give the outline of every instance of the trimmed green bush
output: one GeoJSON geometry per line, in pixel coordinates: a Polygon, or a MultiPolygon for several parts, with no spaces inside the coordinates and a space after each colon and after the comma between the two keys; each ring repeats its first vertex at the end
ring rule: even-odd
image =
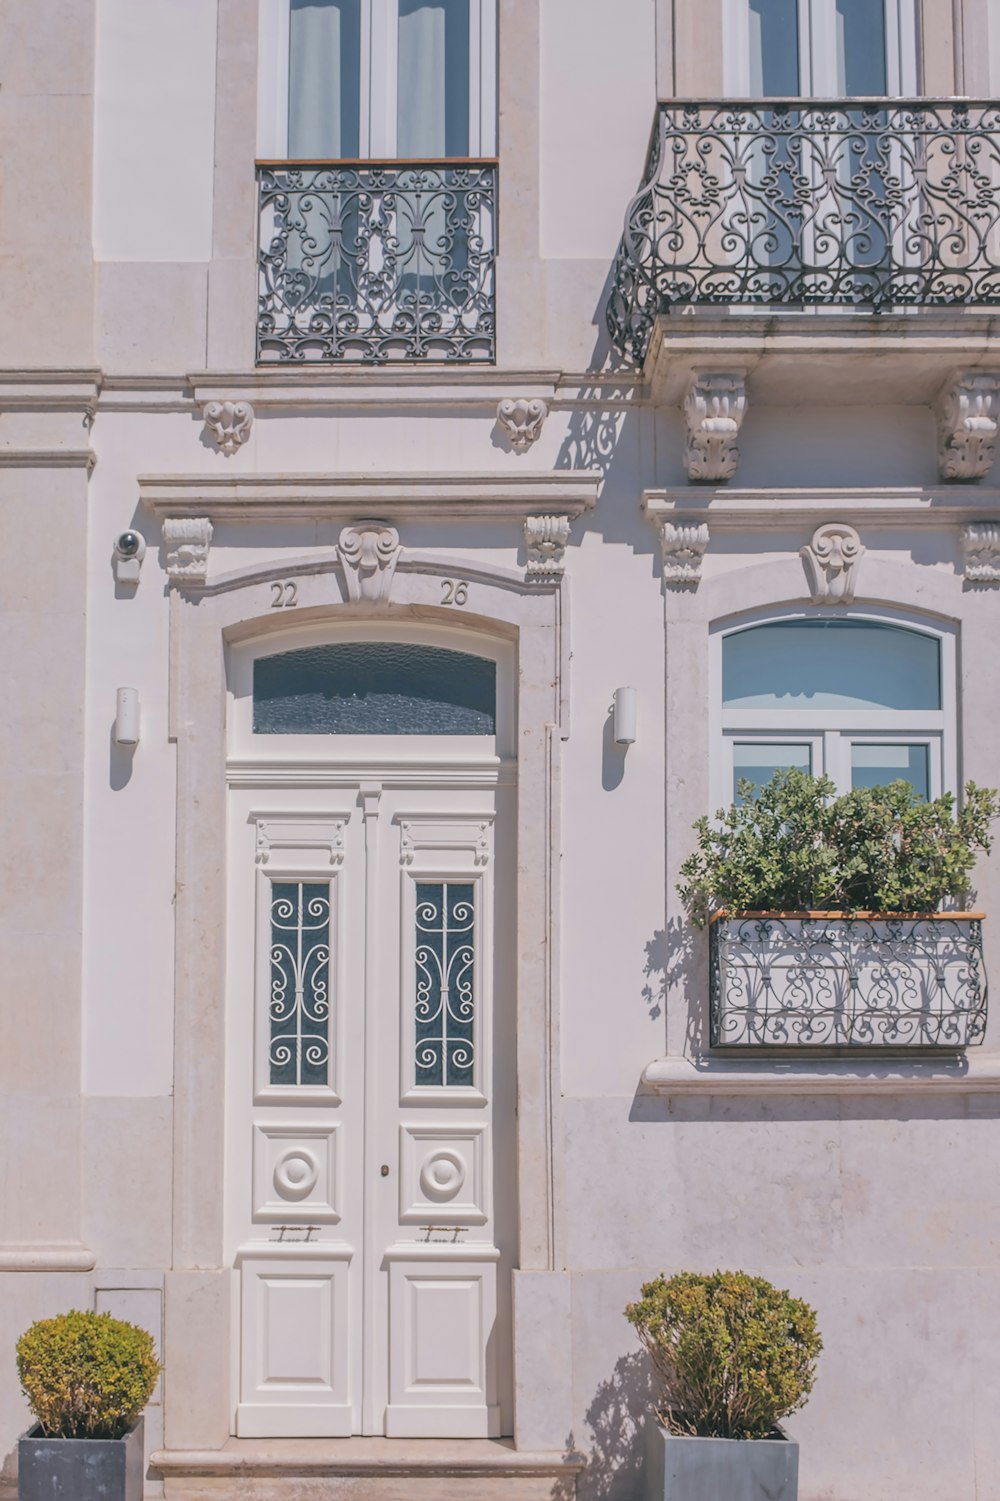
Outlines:
{"type": "Polygon", "coordinates": [[[956,815],[954,795],[948,794],[932,802],[922,801],[907,782],[855,790],[838,798],[832,781],[794,769],[779,771],[762,789],[742,780],[739,789],[743,803],[718,812],[714,822],[703,816],[694,826],[698,836],[697,850],[683,863],[678,891],[695,924],[702,927],[715,911],[756,911],[933,912],[947,899],[964,900],[979,852],[988,853],[992,847],[991,824],[1000,814],[1000,794],[967,782],[963,806],[956,815]]]}
{"type": "Polygon", "coordinates": [[[625,1310],[652,1362],[658,1389],[655,1411],[665,1427],[673,1433],[732,1439],[768,1438],[781,1418],[803,1406],[813,1387],[817,1360],[822,1348],[814,1311],[805,1303],[761,1278],[741,1272],[716,1272],[710,1275],[684,1273],[643,1284],[641,1300],[628,1306],[625,1310]]]}
{"type": "Polygon", "coordinates": [[[161,1369],[149,1332],[106,1314],[74,1311],[34,1323],[18,1340],[16,1349],[17,1367],[25,1396],[45,1435],[67,1438],[113,1439],[122,1437],[135,1422],[150,1399],[161,1369]]]}

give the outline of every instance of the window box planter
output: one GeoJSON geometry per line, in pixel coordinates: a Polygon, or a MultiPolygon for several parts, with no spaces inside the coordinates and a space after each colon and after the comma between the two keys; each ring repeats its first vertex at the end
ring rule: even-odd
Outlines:
{"type": "Polygon", "coordinates": [[[144,1423],[142,1416],[120,1439],[74,1439],[45,1436],[37,1425],[20,1438],[18,1445],[18,1501],[142,1501],[144,1474],[144,1423]]]}
{"type": "Polygon", "coordinates": [[[796,1501],[798,1486],[798,1447],[779,1427],[773,1439],[738,1440],[670,1434],[651,1413],[647,1420],[645,1438],[644,1501],[796,1501]]]}
{"type": "Polygon", "coordinates": [[[987,986],[982,947],[982,912],[907,914],[815,912],[719,912],[710,922],[710,1040],[713,1048],[853,1047],[907,1049],[957,1049],[979,1044],[983,1040],[987,1011],[987,986]]]}

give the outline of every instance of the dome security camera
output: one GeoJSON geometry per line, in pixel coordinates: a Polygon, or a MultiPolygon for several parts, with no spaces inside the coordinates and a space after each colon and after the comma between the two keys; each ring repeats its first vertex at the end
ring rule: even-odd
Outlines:
{"type": "Polygon", "coordinates": [[[114,540],[113,557],[116,582],[138,584],[141,566],[146,550],[146,541],[137,530],[129,529],[119,534],[114,540]]]}

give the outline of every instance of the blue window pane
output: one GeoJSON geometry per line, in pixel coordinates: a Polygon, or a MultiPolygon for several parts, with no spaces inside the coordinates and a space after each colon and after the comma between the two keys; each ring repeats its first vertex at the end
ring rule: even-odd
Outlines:
{"type": "Polygon", "coordinates": [[[898,779],[907,782],[922,799],[930,801],[930,766],[929,748],[927,744],[886,744],[856,743],[852,746],[852,787],[856,789],[886,785],[898,779]]]}
{"type": "Polygon", "coordinates": [[[733,745],[733,801],[739,805],[743,801],[738,792],[740,781],[749,780],[755,787],[763,787],[769,783],[778,769],[796,768],[807,774],[812,774],[812,750],[809,744],[737,743],[733,745]]]}
{"type": "Polygon", "coordinates": [[[756,97],[785,97],[799,95],[799,49],[797,0],[749,0],[750,93],[756,97]]]}
{"type": "Polygon", "coordinates": [[[255,660],[253,679],[253,731],[257,734],[446,735],[494,735],[496,714],[496,662],[460,652],[418,645],[372,642],[317,646],[255,660]]]}
{"type": "Polygon", "coordinates": [[[361,51],[361,0],[289,0],[288,157],[307,160],[357,157],[359,150],[361,51]]]}
{"type": "Polygon", "coordinates": [[[269,1002],[270,1037],[269,1050],[270,1084],[275,1085],[326,1085],[329,1059],[330,981],[330,883],[276,882],[272,884],[269,1002]]]}
{"type": "Polygon", "coordinates": [[[941,706],[940,644],[935,637],[900,627],[853,620],[779,621],[728,635],[723,642],[723,701],[728,709],[850,709],[939,710],[941,706]]]}
{"type": "Polygon", "coordinates": [[[853,97],[883,96],[887,91],[886,38],[884,0],[836,0],[836,33],[838,94],[853,97]]]}
{"type": "Polygon", "coordinates": [[[474,1034],[475,1012],[474,969],[474,891],[472,883],[419,883],[416,888],[415,1058],[415,1077],[417,1085],[446,1087],[474,1085],[474,1034]]]}

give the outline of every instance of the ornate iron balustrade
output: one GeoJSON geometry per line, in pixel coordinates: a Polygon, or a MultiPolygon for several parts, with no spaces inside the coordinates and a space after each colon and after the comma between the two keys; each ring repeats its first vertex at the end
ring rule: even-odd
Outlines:
{"type": "Polygon", "coordinates": [[[495,161],[259,164],[259,288],[257,330],[257,363],[284,362],[494,361],[495,355],[495,282],[497,169],[495,161]]]}
{"type": "Polygon", "coordinates": [[[714,918],[710,931],[710,1041],[716,1047],[796,1047],[959,1048],[981,1043],[986,1026],[987,994],[980,918],[942,915],[888,918],[752,914],[714,918]]]}
{"type": "Polygon", "coordinates": [[[1000,304],[1000,104],[984,102],[875,101],[841,102],[799,100],[783,102],[695,102],[659,105],[642,186],[628,208],[608,310],[608,326],[616,348],[643,360],[655,318],[677,304],[856,305],[878,310],[911,305],[1000,304]]]}

